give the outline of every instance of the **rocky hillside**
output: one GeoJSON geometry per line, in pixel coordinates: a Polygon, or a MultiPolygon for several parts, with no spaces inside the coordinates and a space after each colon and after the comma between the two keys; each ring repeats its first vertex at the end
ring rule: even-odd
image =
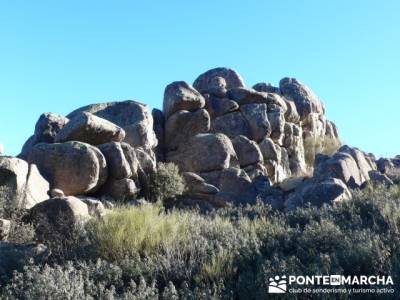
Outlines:
{"type": "MultiPolygon", "coordinates": [[[[309,203],[317,206],[343,200],[351,197],[351,190],[363,188],[370,180],[388,185],[394,184],[386,174],[400,169],[400,158],[376,160],[373,155],[348,146],[341,146],[337,128],[334,123],[326,119],[324,105],[311,89],[294,78],[282,78],[278,87],[262,82],[247,88],[243,79],[236,71],[226,68],[216,68],[201,74],[191,85],[183,81],[173,82],[165,88],[163,110],[154,109],[150,111],[147,105],[132,100],[93,104],[79,108],[66,116],[49,113],[42,114],[35,125],[34,133],[27,141],[18,157],[0,156],[0,183],[2,198],[18,207],[31,210],[33,220],[47,218],[49,222],[54,222],[53,216],[69,214],[74,218],[98,214],[112,201],[129,201],[141,198],[149,198],[150,177],[156,172],[158,162],[171,162],[177,165],[187,185],[185,193],[178,199],[180,203],[210,208],[239,204],[254,203],[258,200],[270,204],[275,209],[288,210],[309,203]]],[[[7,220],[0,220],[0,238],[6,236],[7,220]]]]}

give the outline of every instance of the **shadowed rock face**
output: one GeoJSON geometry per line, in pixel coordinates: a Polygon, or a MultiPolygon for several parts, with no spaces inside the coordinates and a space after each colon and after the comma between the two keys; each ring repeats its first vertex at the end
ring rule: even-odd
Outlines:
{"type": "Polygon", "coordinates": [[[235,71],[231,69],[227,68],[216,68],[207,71],[199,76],[193,83],[194,88],[202,94],[207,93],[214,88],[215,84],[216,78],[224,78],[224,87],[228,90],[233,88],[237,88],[244,87],[244,82],[241,76],[235,71]]]}
{"type": "Polygon", "coordinates": [[[164,93],[163,112],[166,118],[178,111],[181,110],[193,111],[204,107],[205,103],[205,100],[202,95],[191,86],[187,83],[183,81],[178,81],[172,83],[167,86],[164,93]]]}
{"type": "Polygon", "coordinates": [[[63,143],[48,144],[40,143],[33,147],[28,156],[28,161],[37,165],[41,174],[49,181],[51,188],[57,188],[63,191],[65,195],[78,195],[94,191],[105,182],[107,175],[107,167],[105,158],[98,148],[81,142],[67,142],[63,143]]]}
{"type": "Polygon", "coordinates": [[[92,145],[99,145],[110,141],[121,142],[125,137],[125,130],[106,120],[87,112],[83,112],[70,120],[56,135],[54,139],[55,142],[78,141],[91,144],[92,145]]]}
{"type": "Polygon", "coordinates": [[[197,134],[191,138],[184,144],[180,147],[178,151],[168,153],[167,157],[167,161],[172,162],[178,165],[181,171],[198,173],[224,169],[228,168],[232,165],[237,163],[237,157],[232,144],[229,138],[222,134],[197,134]]]}
{"type": "MultiPolygon", "coordinates": [[[[340,143],[338,131],[334,123],[326,119],[324,105],[310,88],[294,78],[282,78],[278,87],[261,82],[250,88],[246,87],[242,78],[236,71],[228,68],[216,68],[205,72],[196,79],[192,86],[184,81],[175,81],[168,85],[164,92],[163,111],[155,108],[151,114],[147,105],[132,100],[92,104],[75,110],[66,117],[50,113],[43,114],[37,122],[34,135],[27,141],[20,156],[28,161],[0,171],[3,176],[11,179],[7,184],[15,189],[42,176],[51,184],[39,191],[51,189],[50,195],[57,196],[103,197],[129,201],[141,196],[148,197],[152,175],[156,172],[157,163],[163,161],[177,164],[189,188],[182,197],[187,203],[208,203],[204,206],[222,207],[230,204],[253,203],[258,199],[272,205],[276,209],[289,209],[308,203],[318,206],[347,199],[350,194],[349,189],[362,188],[369,180],[389,185],[393,183],[390,178],[382,173],[400,172],[400,158],[381,159],[376,162],[374,157],[356,148],[344,146],[334,153],[316,156],[314,168],[306,164],[305,154],[316,149],[308,149],[307,141],[340,143]],[[21,179],[29,172],[28,180],[21,179]]],[[[47,200],[42,197],[30,197],[32,206],[37,203],[36,199],[47,200]]]]}
{"type": "Polygon", "coordinates": [[[281,94],[288,99],[293,101],[296,105],[297,110],[300,115],[302,121],[311,113],[324,114],[324,107],[322,103],[319,99],[310,88],[301,83],[294,78],[283,78],[279,83],[281,94]]]}
{"type": "Polygon", "coordinates": [[[157,144],[157,140],[153,128],[153,119],[150,111],[147,105],[130,100],[119,102],[112,102],[93,104],[80,108],[70,113],[67,117],[71,119],[84,112],[88,112],[111,122],[125,130],[126,135],[124,141],[134,147],[140,147],[147,150],[153,149],[157,144]]]}

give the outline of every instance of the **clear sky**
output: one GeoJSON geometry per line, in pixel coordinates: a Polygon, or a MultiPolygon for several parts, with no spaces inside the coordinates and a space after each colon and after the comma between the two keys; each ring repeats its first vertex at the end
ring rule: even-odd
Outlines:
{"type": "Polygon", "coordinates": [[[291,0],[225,1],[221,0],[205,1],[100,1],[60,1],[12,1],[0,0],[0,139],[8,154],[18,154],[23,143],[33,132],[35,123],[41,113],[48,111],[65,114],[83,105],[110,100],[136,99],[161,108],[164,86],[175,80],[193,81],[200,73],[217,66],[226,66],[236,69],[244,78],[248,86],[261,81],[277,84],[282,77],[295,77],[309,85],[326,104],[328,118],[336,122],[344,142],[380,156],[393,156],[400,153],[400,98],[399,94],[400,68],[400,1],[352,1],[291,0]]]}

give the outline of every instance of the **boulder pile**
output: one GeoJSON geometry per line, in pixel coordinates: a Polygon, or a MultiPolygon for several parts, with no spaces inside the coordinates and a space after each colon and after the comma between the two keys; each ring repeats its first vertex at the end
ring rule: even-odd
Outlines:
{"type": "Polygon", "coordinates": [[[49,113],[42,114],[37,121],[34,132],[24,145],[18,158],[0,155],[0,185],[2,197],[22,208],[31,210],[33,219],[47,220],[50,213],[57,216],[62,211],[68,212],[70,222],[103,213],[105,200],[128,201],[149,196],[150,179],[159,162],[171,162],[177,165],[188,187],[181,201],[218,207],[232,204],[255,203],[258,199],[270,204],[275,208],[289,210],[308,203],[319,206],[325,203],[333,203],[350,197],[352,189],[363,188],[369,180],[389,185],[394,184],[386,174],[400,170],[400,158],[376,160],[374,156],[348,146],[343,146],[332,155],[317,154],[313,167],[306,164],[305,139],[327,140],[340,144],[338,131],[334,123],[326,119],[324,105],[311,89],[294,78],[283,78],[277,87],[263,81],[247,88],[242,77],[234,70],[227,68],[215,68],[200,75],[192,85],[183,81],[172,82],[165,89],[162,110],[155,109],[151,112],[147,105],[132,100],[92,104],[78,109],[65,116],[49,113]]]}

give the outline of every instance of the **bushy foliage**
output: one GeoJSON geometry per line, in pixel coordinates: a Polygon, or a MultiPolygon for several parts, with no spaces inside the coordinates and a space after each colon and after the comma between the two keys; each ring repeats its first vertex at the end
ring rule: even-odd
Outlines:
{"type": "Polygon", "coordinates": [[[0,187],[0,218],[9,219],[11,223],[10,232],[8,237],[8,241],[16,243],[25,243],[33,241],[35,237],[34,229],[32,225],[24,221],[24,218],[27,212],[23,209],[17,207],[10,201],[9,197],[10,193],[9,189],[6,184],[0,187]]]}
{"type": "MultiPolygon", "coordinates": [[[[91,237],[92,259],[45,267],[29,266],[21,273],[16,273],[3,292],[9,298],[26,299],[32,296],[36,299],[99,299],[258,299],[266,299],[268,278],[278,274],[303,275],[328,274],[359,275],[393,275],[395,290],[400,291],[400,192],[398,188],[370,187],[361,192],[356,192],[353,199],[333,206],[300,208],[287,214],[280,213],[263,204],[225,209],[203,215],[196,211],[174,211],[166,213],[155,205],[132,208],[119,208],[103,220],[88,226],[91,237]]],[[[330,295],[335,300],[337,295],[330,295]]]]}
{"type": "Polygon", "coordinates": [[[179,168],[175,164],[171,163],[158,163],[156,172],[152,176],[150,186],[150,194],[153,201],[163,201],[167,199],[173,198],[183,193],[185,189],[185,183],[183,177],[179,173],[179,168]]]}
{"type": "Polygon", "coordinates": [[[335,153],[341,146],[340,142],[336,139],[325,136],[321,137],[315,137],[311,136],[307,137],[303,140],[304,151],[305,155],[305,161],[308,167],[312,168],[314,164],[316,154],[322,154],[331,155],[335,153]]]}
{"type": "Polygon", "coordinates": [[[0,218],[5,218],[6,216],[7,204],[8,206],[9,201],[8,197],[9,191],[6,189],[8,189],[6,185],[2,185],[4,186],[0,186],[0,218]]]}
{"type": "Polygon", "coordinates": [[[11,242],[21,244],[31,242],[35,239],[35,230],[32,224],[25,221],[24,218],[26,215],[26,211],[21,209],[13,208],[15,209],[7,209],[6,216],[11,222],[10,232],[8,237],[8,241],[11,242]]]}

